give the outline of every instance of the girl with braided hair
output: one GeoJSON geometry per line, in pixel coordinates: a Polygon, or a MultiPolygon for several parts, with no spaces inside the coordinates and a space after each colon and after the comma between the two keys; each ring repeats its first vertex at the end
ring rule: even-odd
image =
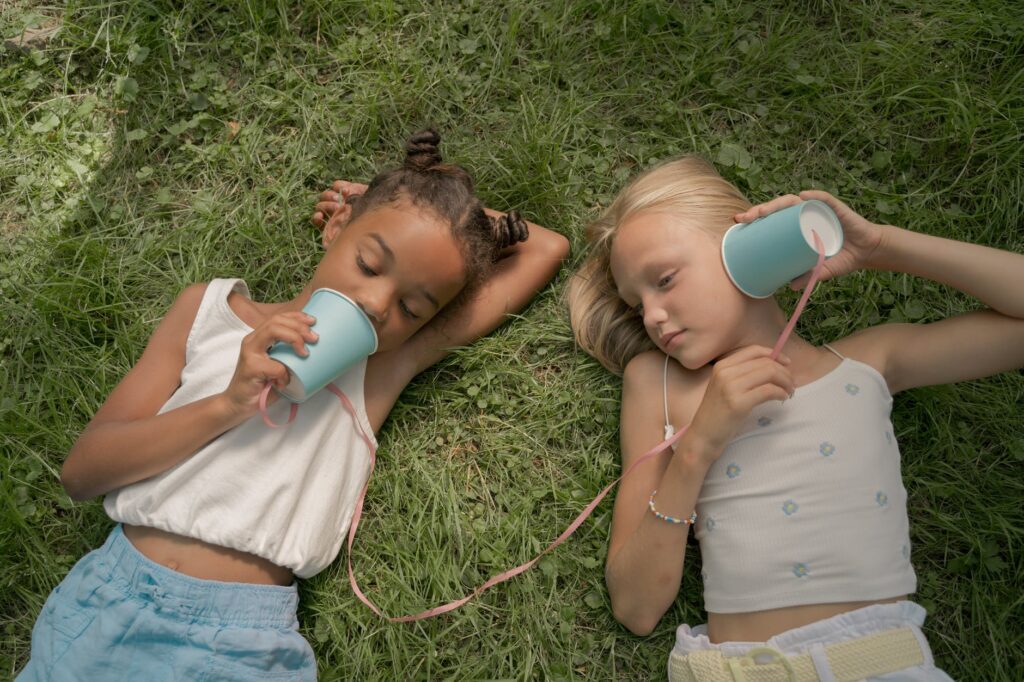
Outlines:
{"type": "MultiPolygon", "coordinates": [[[[336,558],[369,473],[373,437],[407,383],[454,347],[467,344],[496,328],[508,314],[518,311],[554,274],[569,250],[565,238],[513,215],[487,215],[465,170],[441,161],[438,133],[425,129],[408,140],[405,165],[378,175],[367,187],[345,184],[346,205],[330,214],[321,232],[325,253],[308,283],[291,301],[256,302],[242,279],[219,279],[185,288],[158,326],[141,357],[105,401],[72,448],[62,468],[62,483],[74,501],[105,495],[104,509],[117,524],[103,546],[81,559],[49,597],[33,630],[31,659],[18,680],[142,679],[315,680],[316,666],[312,649],[298,631],[296,579],[314,576],[336,558]],[[347,410],[331,391],[320,391],[305,402],[288,428],[270,430],[255,416],[265,384],[287,385],[288,369],[268,356],[269,346],[282,341],[302,356],[316,339],[312,318],[301,311],[315,289],[339,290],[357,304],[372,322],[378,339],[377,351],[332,382],[352,403],[347,410]]],[[[280,422],[289,405],[271,398],[268,415],[280,422]]]]}

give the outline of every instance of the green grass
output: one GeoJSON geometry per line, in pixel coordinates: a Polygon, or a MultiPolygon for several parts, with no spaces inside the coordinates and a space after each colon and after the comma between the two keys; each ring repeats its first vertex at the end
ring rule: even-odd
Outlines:
{"type": "MultiPolygon", "coordinates": [[[[811,186],[829,189],[874,220],[1023,252],[1024,17],[1014,2],[722,2],[421,2],[417,0],[183,3],[102,0],[56,8],[15,0],[0,6],[0,30],[6,40],[60,18],[60,32],[27,48],[0,47],[0,662],[0,677],[19,669],[28,656],[31,626],[47,594],[81,555],[100,544],[111,527],[98,501],[73,505],[59,486],[58,468],[77,434],[140,352],[156,322],[183,285],[217,276],[244,275],[257,295],[276,299],[294,294],[319,256],[308,219],[315,192],[333,178],[365,179],[396,158],[406,134],[428,122],[443,130],[445,153],[472,169],[489,206],[512,208],[569,236],[580,258],[583,228],[631,174],[660,159],[692,150],[710,158],[755,201],[811,186]]],[[[355,552],[355,567],[369,595],[390,614],[410,613],[455,598],[490,574],[526,560],[563,529],[588,499],[618,474],[618,382],[574,347],[560,298],[569,266],[520,318],[424,374],[407,389],[381,434],[381,456],[355,552]]],[[[301,628],[316,650],[324,679],[645,679],[661,677],[676,623],[704,620],[697,566],[688,566],[680,597],[650,638],[633,637],[612,619],[602,577],[611,510],[607,501],[576,535],[533,570],[448,616],[408,625],[389,625],[361,606],[347,587],[342,560],[302,586],[301,628]]],[[[957,680],[1013,680],[1022,668],[1023,379],[1013,373],[961,385],[912,391],[897,398],[894,419],[902,448],[920,600],[930,612],[926,629],[940,664],[957,680]]],[[[976,302],[938,285],[894,274],[860,273],[820,288],[801,325],[813,342],[828,341],[868,324],[897,320],[927,321],[972,308],[976,302]]]]}

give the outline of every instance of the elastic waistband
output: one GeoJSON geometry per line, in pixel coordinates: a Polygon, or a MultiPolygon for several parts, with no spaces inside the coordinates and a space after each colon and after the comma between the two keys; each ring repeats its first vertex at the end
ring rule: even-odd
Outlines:
{"type": "Polygon", "coordinates": [[[823,642],[836,642],[903,627],[909,627],[919,633],[927,612],[922,607],[908,600],[893,603],[875,604],[841,614],[778,634],[763,642],[731,642],[711,643],[708,637],[706,624],[693,627],[682,625],[677,629],[674,651],[682,656],[690,652],[712,649],[719,649],[728,656],[743,655],[752,648],[766,645],[787,653],[799,653],[805,651],[812,645],[823,642]]]}
{"type": "Polygon", "coordinates": [[[807,654],[788,655],[771,647],[757,647],[750,650],[746,656],[726,657],[719,648],[696,651],[683,656],[673,650],[669,663],[669,681],[674,682],[734,682],[745,680],[764,682],[854,682],[858,680],[872,679],[898,671],[920,666],[926,663],[925,651],[914,629],[908,626],[837,643],[815,645],[807,654]]]}
{"type": "Polygon", "coordinates": [[[214,624],[285,629],[297,629],[298,592],[296,583],[289,586],[264,585],[199,579],[176,572],[149,559],[140,552],[123,533],[121,524],[117,524],[98,552],[98,561],[105,565],[109,572],[110,582],[128,595],[152,601],[156,609],[176,612],[180,615],[214,624]]]}

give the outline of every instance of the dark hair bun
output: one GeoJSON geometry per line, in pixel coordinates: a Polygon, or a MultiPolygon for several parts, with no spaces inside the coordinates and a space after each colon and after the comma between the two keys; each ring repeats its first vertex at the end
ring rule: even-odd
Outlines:
{"type": "Polygon", "coordinates": [[[492,230],[492,235],[498,249],[503,249],[516,243],[526,241],[529,236],[528,226],[517,211],[512,210],[500,218],[490,218],[492,230]]]}
{"type": "Polygon", "coordinates": [[[406,143],[406,149],[407,155],[404,166],[406,169],[422,172],[429,170],[443,161],[438,149],[441,138],[437,131],[429,127],[413,134],[406,143]]]}

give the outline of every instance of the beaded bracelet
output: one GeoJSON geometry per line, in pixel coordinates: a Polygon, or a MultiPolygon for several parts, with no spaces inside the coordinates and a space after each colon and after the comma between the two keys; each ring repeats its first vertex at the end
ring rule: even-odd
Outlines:
{"type": "Polygon", "coordinates": [[[693,525],[697,518],[695,510],[688,519],[678,519],[661,513],[656,510],[654,501],[658,490],[654,490],[651,495],[649,501],[648,506],[650,510],[655,516],[657,518],[673,524],[678,524],[693,525]]]}

